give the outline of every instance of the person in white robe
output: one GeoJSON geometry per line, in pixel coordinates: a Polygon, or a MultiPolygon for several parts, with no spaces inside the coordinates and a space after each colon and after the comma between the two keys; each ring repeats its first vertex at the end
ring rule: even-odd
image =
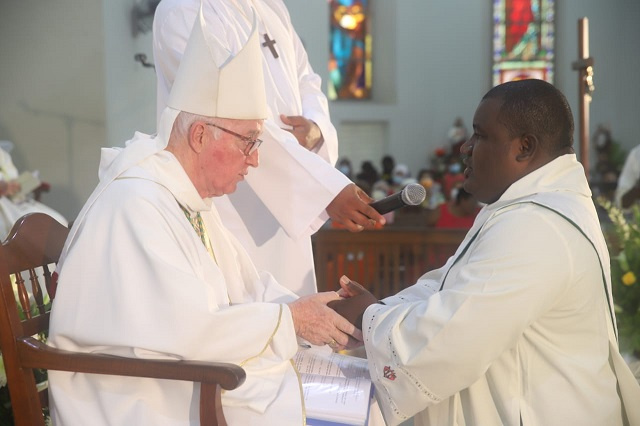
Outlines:
{"type": "MultiPolygon", "coordinates": [[[[137,358],[230,362],[244,367],[247,380],[237,389],[222,393],[223,412],[229,425],[303,425],[305,417],[302,386],[291,360],[298,348],[297,336],[317,346],[329,342],[335,350],[345,347],[349,337],[362,338],[353,325],[325,305],[338,297],[334,291],[299,298],[276,282],[269,273],[258,273],[243,248],[223,225],[211,198],[231,192],[258,162],[259,135],[266,109],[257,32],[252,32],[246,46],[232,57],[206,36],[204,19],[197,20],[156,136],[137,133],[124,149],[103,149],[100,167],[100,182],[75,221],[58,264],[59,283],[52,309],[49,345],[62,349],[137,358]]],[[[199,425],[199,387],[190,382],[50,371],[49,390],[53,423],[63,425],[199,425]]]]}
{"type": "Polygon", "coordinates": [[[343,295],[354,296],[335,303],[335,308],[361,328],[376,395],[388,424],[395,425],[414,416],[414,425],[546,425],[619,425],[639,422],[640,388],[619,354],[610,281],[609,255],[582,165],[578,163],[572,147],[573,121],[569,105],[560,91],[542,80],[524,80],[502,84],[489,91],[478,106],[473,121],[474,133],[461,149],[466,166],[464,188],[485,204],[458,250],[441,269],[426,273],[416,284],[380,302],[343,276],[343,295]],[[633,397],[622,405],[617,386],[631,392],[633,397]]]}
{"type": "Polygon", "coordinates": [[[26,194],[21,197],[16,197],[21,188],[18,180],[19,174],[17,169],[12,160],[10,153],[4,149],[0,147],[0,238],[4,239],[19,218],[29,213],[41,212],[49,215],[65,226],[69,225],[66,218],[61,214],[52,208],[34,199],[32,194],[26,194]]]}
{"type": "Polygon", "coordinates": [[[640,145],[636,145],[629,153],[626,159],[620,175],[618,179],[615,195],[615,201],[618,206],[626,209],[640,202],[640,145]]]}
{"type": "MultiPolygon", "coordinates": [[[[384,223],[384,219],[367,204],[373,200],[334,167],[338,154],[338,143],[336,131],[330,120],[327,100],[321,89],[321,79],[311,68],[304,48],[292,25],[289,14],[282,0],[203,0],[203,11],[210,35],[234,54],[238,51],[250,31],[253,12],[257,14],[268,107],[262,138],[266,141],[261,151],[261,166],[242,183],[234,193],[214,200],[224,223],[241,242],[258,268],[270,271],[281,284],[300,295],[312,294],[317,290],[310,236],[319,229],[329,217],[343,224],[351,231],[373,228],[377,222],[384,223]]],[[[165,107],[192,24],[200,7],[201,0],[162,0],[156,9],[153,25],[153,51],[157,82],[157,98],[158,114],[165,107]]]]}

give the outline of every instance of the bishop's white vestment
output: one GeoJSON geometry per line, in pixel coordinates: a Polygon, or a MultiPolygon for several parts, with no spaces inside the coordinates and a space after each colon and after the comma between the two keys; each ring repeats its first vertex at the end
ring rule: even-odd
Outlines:
{"type": "MultiPolygon", "coordinates": [[[[334,167],[338,154],[337,132],[330,121],[327,99],[321,90],[321,79],[312,70],[302,43],[293,28],[287,9],[281,0],[204,0],[203,11],[209,33],[234,54],[245,44],[251,29],[253,9],[257,12],[259,37],[263,44],[265,34],[276,42],[273,46],[279,58],[274,57],[268,45],[262,46],[265,83],[269,113],[261,138],[264,142],[259,150],[260,166],[247,177],[246,181],[239,184],[235,193],[215,199],[215,203],[225,226],[240,240],[258,269],[270,271],[279,283],[300,295],[312,294],[316,291],[315,277],[310,236],[327,220],[326,207],[350,181],[334,167]],[[279,114],[304,116],[318,125],[325,139],[313,153],[303,148],[292,134],[284,130],[279,114]]],[[[158,78],[157,93],[158,112],[163,110],[196,15],[200,7],[200,0],[163,0],[156,10],[153,26],[154,61],[158,78]]]]}
{"type": "Polygon", "coordinates": [[[495,203],[485,206],[454,256],[440,269],[427,273],[413,286],[385,300],[386,305],[373,305],[366,310],[363,323],[366,350],[378,400],[388,423],[393,425],[415,415],[414,425],[545,425],[622,425],[620,401],[616,391],[616,376],[610,364],[610,350],[618,357],[611,300],[609,257],[583,168],[571,154],[562,156],[515,182],[495,203]]]}
{"type": "MultiPolygon", "coordinates": [[[[142,358],[232,362],[246,370],[246,381],[236,390],[223,392],[222,399],[225,416],[230,425],[302,425],[303,406],[298,377],[290,361],[298,348],[292,318],[286,303],[297,298],[293,293],[277,284],[269,274],[259,275],[241,246],[223,226],[210,199],[202,200],[174,155],[161,149],[164,144],[162,135],[156,139],[139,134],[125,150],[107,149],[102,152],[100,183],[78,217],[59,263],[59,284],[52,311],[49,345],[69,350],[142,358]],[[210,240],[212,257],[194,230],[181,206],[192,215],[200,211],[210,240]]],[[[53,421],[62,425],[198,425],[199,386],[189,382],[49,371],[53,421]]]]}

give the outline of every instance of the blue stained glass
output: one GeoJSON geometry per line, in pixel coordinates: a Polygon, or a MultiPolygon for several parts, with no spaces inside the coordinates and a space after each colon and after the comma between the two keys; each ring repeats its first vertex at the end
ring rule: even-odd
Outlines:
{"type": "Polygon", "coordinates": [[[371,71],[372,67],[371,56],[371,37],[369,31],[369,23],[368,0],[330,0],[330,49],[328,95],[330,99],[362,99],[369,98],[372,84],[371,71]]]}

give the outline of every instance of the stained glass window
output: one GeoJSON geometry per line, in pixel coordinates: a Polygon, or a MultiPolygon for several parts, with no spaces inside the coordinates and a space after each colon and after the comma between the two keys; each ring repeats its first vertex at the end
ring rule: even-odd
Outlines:
{"type": "Polygon", "coordinates": [[[369,27],[368,0],[330,0],[330,48],[328,94],[329,99],[369,99],[372,85],[371,38],[369,27]]]}
{"type": "Polygon", "coordinates": [[[554,0],[494,0],[493,5],[494,34],[493,41],[494,52],[493,67],[493,84],[496,85],[507,81],[530,78],[543,79],[553,84],[554,72],[554,0]]]}

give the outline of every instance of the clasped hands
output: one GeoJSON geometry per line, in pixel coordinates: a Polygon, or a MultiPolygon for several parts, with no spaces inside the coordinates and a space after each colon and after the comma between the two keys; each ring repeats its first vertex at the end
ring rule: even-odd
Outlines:
{"type": "Polygon", "coordinates": [[[361,329],[364,310],[370,305],[379,302],[374,296],[360,285],[343,276],[340,280],[341,289],[337,292],[330,291],[302,297],[288,304],[292,316],[296,335],[315,345],[321,345],[328,344],[334,350],[351,349],[362,345],[363,338],[361,329]]]}
{"type": "Polygon", "coordinates": [[[328,306],[334,310],[352,324],[359,330],[362,330],[362,325],[363,315],[366,308],[373,304],[380,303],[376,297],[361,285],[357,282],[351,281],[348,277],[343,275],[339,281],[341,288],[337,293],[341,298],[329,302],[328,306]]]}

